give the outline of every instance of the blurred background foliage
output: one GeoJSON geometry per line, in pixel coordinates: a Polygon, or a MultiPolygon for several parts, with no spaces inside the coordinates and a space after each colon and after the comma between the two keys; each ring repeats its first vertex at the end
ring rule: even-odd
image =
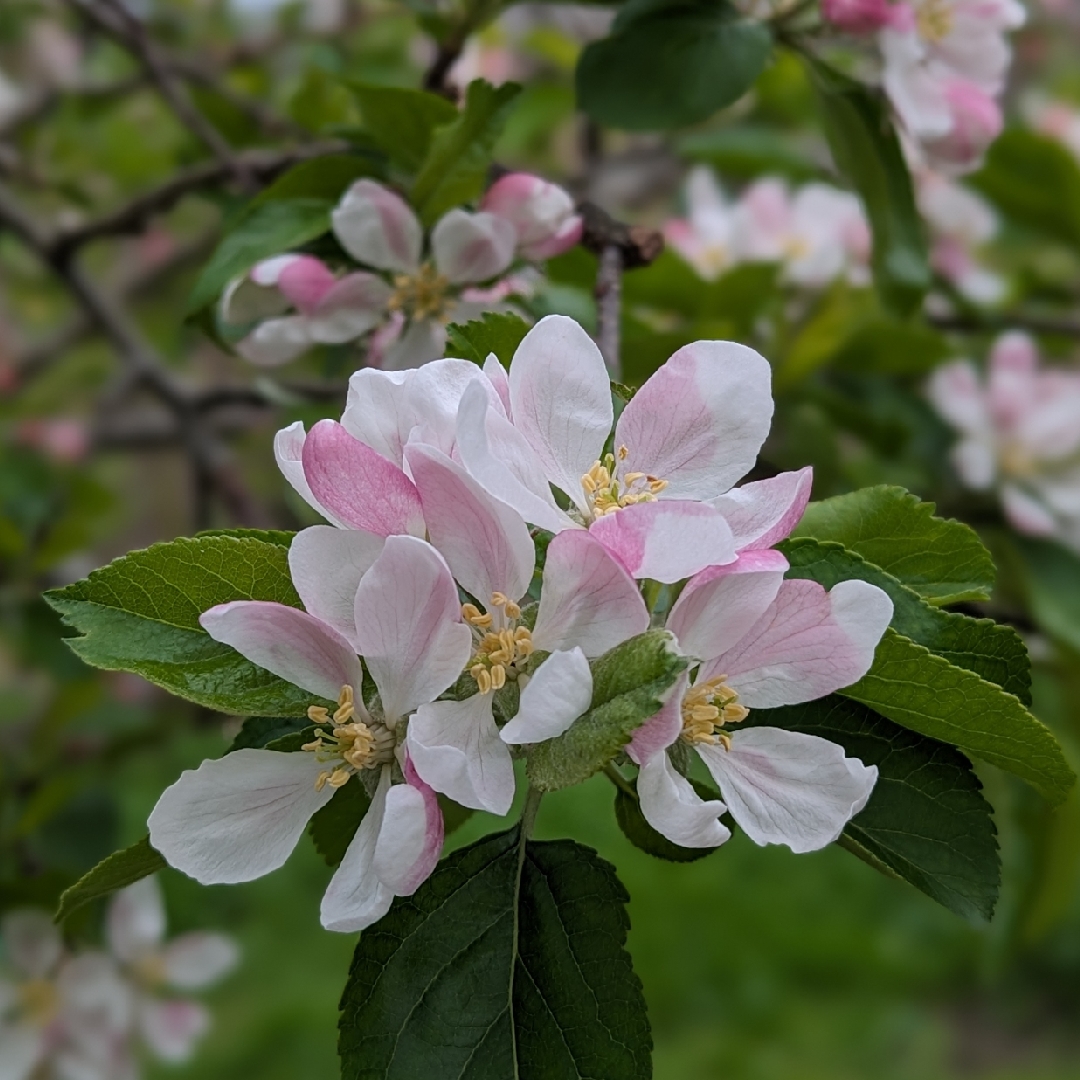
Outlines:
{"type": "MultiPolygon", "coordinates": [[[[191,471],[178,421],[73,303],[69,288],[8,229],[0,236],[0,908],[54,903],[60,891],[109,852],[140,838],[155,798],[181,771],[224,748],[229,722],[173,700],[134,678],[91,672],[71,655],[39,594],[129,550],[219,524],[296,527],[312,520],[273,468],[271,437],[284,424],[337,413],[356,349],[325,346],[271,378],[222,349],[185,310],[201,268],[251,192],[223,171],[136,219],[130,234],[109,229],[86,244],[80,257],[95,285],[129,312],[169,373],[200,389],[200,419],[222,453],[215,478],[191,471]]],[[[1064,1080],[1080,1073],[1080,798],[1053,812],[1010,777],[979,767],[995,807],[1006,872],[1002,904],[990,925],[967,925],[906,885],[884,879],[836,847],[807,857],[756,848],[741,836],[703,861],[679,866],[649,860],[618,833],[603,777],[545,801],[538,835],[573,835],[614,861],[631,894],[631,946],[655,1027],[657,1080],[842,1080],[875,1076],[883,1080],[1064,1080]]],[[[1078,329],[1067,324],[1080,299],[1080,169],[1064,148],[1025,125],[1020,103],[1030,89],[1080,103],[1075,10],[1042,12],[1032,0],[1032,24],[1018,35],[1010,127],[971,182],[996,208],[1000,226],[984,257],[1007,281],[1007,297],[994,309],[972,305],[939,279],[924,318],[899,318],[867,287],[842,281],[814,291],[780,287],[775,265],[750,262],[706,282],[672,251],[624,278],[623,380],[638,384],[678,346],[700,337],[728,337],[755,345],[774,363],[779,412],[762,463],[771,471],[814,465],[816,499],[874,483],[899,483],[980,529],[1001,568],[997,595],[982,610],[1024,631],[1035,659],[1035,708],[1080,766],[1080,561],[1061,548],[1010,533],[991,499],[962,490],[945,462],[952,437],[923,396],[926,374],[946,357],[981,356],[1018,311],[1053,360],[1075,359],[1078,329]]],[[[730,190],[767,174],[800,181],[834,176],[803,64],[780,51],[751,93],[707,123],[664,137],[602,131],[575,112],[573,70],[584,40],[604,33],[604,9],[518,6],[471,38],[452,75],[459,87],[477,75],[526,83],[494,155],[501,164],[540,172],[627,219],[657,225],[677,212],[686,167],[706,162],[730,190]]],[[[255,0],[143,0],[133,6],[172,55],[185,58],[192,103],[232,148],[250,155],[256,188],[322,141],[359,136],[363,117],[347,81],[417,87],[438,55],[431,39],[458,11],[453,5],[335,0],[276,5],[255,0]]],[[[63,237],[212,159],[145,79],[137,62],[75,4],[6,0],[0,8],[0,178],[63,237]]],[[[319,1080],[336,1075],[336,1006],[353,941],[318,928],[318,900],[330,872],[304,844],[282,872],[247,886],[205,889],[169,870],[163,875],[173,928],[225,928],[243,943],[243,967],[211,996],[215,1027],[192,1064],[159,1075],[319,1080]]],[[[564,312],[595,328],[596,257],[578,248],[552,261],[531,312],[564,312]]],[[[67,925],[70,934],[94,941],[102,912],[89,907],[67,925]]],[[[478,814],[450,838],[458,845],[491,827],[478,814]]]]}

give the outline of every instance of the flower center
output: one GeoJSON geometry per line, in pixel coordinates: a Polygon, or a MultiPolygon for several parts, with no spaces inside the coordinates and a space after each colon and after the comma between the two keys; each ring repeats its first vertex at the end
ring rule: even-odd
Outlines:
{"type": "Polygon", "coordinates": [[[473,629],[477,648],[469,664],[469,672],[476,681],[481,695],[504,687],[508,678],[517,679],[521,674],[521,666],[534,651],[531,633],[527,626],[517,625],[521,615],[520,606],[501,593],[494,593],[490,607],[495,611],[482,612],[473,604],[462,605],[463,618],[473,629]]]}
{"type": "Polygon", "coordinates": [[[28,980],[20,984],[17,990],[19,1010],[25,1019],[34,1026],[43,1027],[50,1021],[57,1011],[59,1002],[57,989],[51,981],[42,978],[28,980]]]}
{"type": "Polygon", "coordinates": [[[433,264],[425,262],[415,275],[397,275],[394,279],[394,290],[388,303],[390,311],[399,311],[411,319],[441,319],[447,314],[450,300],[448,295],[449,279],[438,273],[433,264]]]}
{"type": "Polygon", "coordinates": [[[1022,479],[1034,476],[1039,470],[1038,463],[1032,453],[1017,440],[1009,439],[1001,445],[999,453],[999,461],[1002,472],[1009,476],[1022,479]]]}
{"type": "Polygon", "coordinates": [[[692,686],[685,694],[682,705],[683,730],[680,738],[691,744],[719,744],[730,750],[730,735],[720,729],[727,724],[739,723],[749,715],[749,709],[738,703],[738,694],[726,684],[726,676],[722,675],[692,686]]]}
{"type": "Polygon", "coordinates": [[[312,742],[303,745],[302,750],[314,753],[318,759],[334,765],[317,775],[315,787],[320,791],[327,784],[336,789],[345,784],[353,775],[362,770],[376,768],[392,759],[395,745],[394,735],[385,725],[365,714],[365,720],[355,720],[357,705],[352,687],[347,685],[341,689],[338,708],[331,716],[324,706],[310,706],[307,715],[317,725],[332,724],[332,732],[320,731],[312,742]]]}
{"type": "Polygon", "coordinates": [[[582,478],[581,482],[589,505],[595,518],[601,517],[628,506],[639,503],[656,501],[658,495],[668,486],[668,482],[641,472],[618,473],[618,465],[628,457],[628,449],[622,445],[617,452],[618,463],[614,454],[608,454],[596,462],[582,478]]]}
{"type": "Polygon", "coordinates": [[[916,18],[918,31],[921,37],[932,43],[937,44],[950,34],[954,25],[954,17],[951,0],[926,0],[919,8],[916,18]]]}
{"type": "Polygon", "coordinates": [[[132,965],[132,971],[135,977],[142,985],[151,988],[161,985],[165,981],[167,973],[165,959],[159,952],[148,952],[136,958],[132,965]]]}

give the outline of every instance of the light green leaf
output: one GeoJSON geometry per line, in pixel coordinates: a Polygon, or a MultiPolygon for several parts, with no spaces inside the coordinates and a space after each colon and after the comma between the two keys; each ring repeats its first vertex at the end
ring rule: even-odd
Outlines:
{"type": "Polygon", "coordinates": [[[342,1080],[510,1080],[649,1080],[651,1043],[644,1000],[625,945],[629,922],[625,909],[628,897],[610,865],[588,849],[568,840],[523,843],[517,828],[484,839],[447,857],[413,896],[396,900],[387,916],[360,937],[342,998],[339,1046],[342,1080]]]}
{"type": "Polygon", "coordinates": [[[741,122],[737,125],[713,131],[698,132],[681,138],[677,144],[680,154],[693,160],[705,162],[716,168],[723,176],[749,180],[755,179],[764,173],[783,175],[795,180],[806,180],[820,178],[822,170],[794,145],[789,134],[779,129],[741,122]]]}
{"type": "Polygon", "coordinates": [[[906,728],[947,743],[1024,779],[1055,804],[1064,800],[1076,779],[1052,733],[1025,708],[1018,698],[890,629],[879,644],[872,669],[862,680],[840,693],[868,706],[906,728]]]}
{"type": "Polygon", "coordinates": [[[79,657],[93,666],[136,673],[177,695],[219,711],[241,715],[304,716],[313,696],[252,664],[234,650],[211,639],[199,625],[199,616],[212,606],[235,600],[263,600],[301,607],[289,576],[286,547],[251,538],[209,536],[180,539],[131,553],[71,585],[45,594],[47,600],[81,636],[68,639],[68,644],[79,657]]]}
{"type": "Polygon", "coordinates": [[[62,922],[84,905],[137,882],[166,867],[166,860],[151,845],[147,837],[133,845],[111,855],[92,869],[61,895],[55,918],[56,922],[62,922]]]}
{"type": "Polygon", "coordinates": [[[244,539],[254,539],[289,548],[296,534],[294,531],[245,528],[237,528],[235,529],[210,529],[201,531],[196,534],[197,537],[218,536],[232,537],[244,539]]]}
{"type": "Polygon", "coordinates": [[[359,103],[364,127],[395,164],[409,172],[414,172],[420,168],[428,154],[437,129],[458,119],[458,109],[446,98],[419,90],[376,86],[356,80],[347,80],[347,84],[359,103]]]}
{"type": "Polygon", "coordinates": [[[670,129],[698,123],[745,95],[765,67],[773,41],[767,23],[741,15],[729,2],[707,3],[699,0],[674,0],[668,3],[630,3],[621,10],[610,37],[586,45],[575,72],[579,107],[598,123],[613,127],[634,130],[670,129]]]}
{"type": "Polygon", "coordinates": [[[247,216],[257,207],[272,201],[300,199],[311,199],[336,203],[351,184],[361,177],[380,175],[380,171],[371,159],[352,154],[335,154],[312,159],[293,166],[257,195],[243,211],[243,217],[247,216]]]}
{"type": "Polygon", "coordinates": [[[1015,536],[1014,540],[1022,560],[1023,574],[1033,615],[1043,631],[1080,652],[1080,557],[1058,544],[1051,541],[1015,536]]]}
{"type": "Polygon", "coordinates": [[[541,791],[551,791],[582,782],[599,770],[627,744],[637,728],[660,709],[672,691],[680,673],[688,666],[688,659],[677,652],[673,636],[668,631],[656,629],[641,634],[618,646],[591,663],[594,687],[590,709],[558,737],[529,747],[527,759],[530,783],[541,791]]]}
{"type": "Polygon", "coordinates": [[[529,329],[529,324],[519,316],[509,313],[488,312],[480,319],[463,324],[451,323],[447,329],[447,354],[482,365],[492,352],[501,363],[508,365],[521,341],[529,329]]]}
{"type": "Polygon", "coordinates": [[[415,179],[410,199],[425,225],[431,226],[447,211],[477,198],[483,190],[495,145],[504,127],[512,106],[521,88],[515,83],[505,83],[497,88],[481,79],[469,84],[463,109],[454,121],[439,129],[432,141],[430,150],[415,179]]]}
{"type": "Polygon", "coordinates": [[[935,504],[923,502],[901,487],[881,485],[810,504],[793,535],[838,542],[889,573],[933,604],[947,605],[963,601],[989,599],[997,576],[991,556],[973,529],[958,521],[934,516],[935,504]]]}
{"type": "Polygon", "coordinates": [[[868,804],[844,829],[845,845],[877,868],[896,874],[962,917],[991,918],[1000,887],[1000,864],[992,809],[981,793],[981,785],[966,757],[946,744],[902,728],[858,703],[834,695],[801,705],[753,712],[748,723],[804,732],[843,746],[848,755],[878,768],[878,778],[868,804]]]}

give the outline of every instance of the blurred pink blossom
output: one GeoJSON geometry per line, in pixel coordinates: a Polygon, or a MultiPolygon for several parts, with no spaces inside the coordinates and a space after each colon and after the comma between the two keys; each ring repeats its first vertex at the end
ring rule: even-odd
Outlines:
{"type": "Polygon", "coordinates": [[[829,22],[848,33],[859,34],[868,34],[887,26],[893,25],[899,11],[906,11],[906,5],[895,4],[887,0],[822,0],[821,7],[823,17],[829,22]]]}
{"type": "Polygon", "coordinates": [[[579,243],[582,231],[582,219],[576,212],[573,200],[565,189],[531,174],[517,172],[502,176],[485,194],[480,204],[481,210],[493,213],[512,223],[517,235],[517,252],[526,259],[543,260],[560,254],[579,243]]]}
{"type": "Polygon", "coordinates": [[[53,419],[28,419],[20,422],[16,430],[16,438],[22,444],[40,450],[57,463],[73,464],[83,459],[89,451],[90,437],[87,426],[83,421],[72,418],[57,418],[53,419]]]}
{"type": "Polygon", "coordinates": [[[1033,129],[1058,141],[1063,145],[1076,157],[1080,160],[1080,109],[1061,101],[1034,95],[1023,102],[1023,111],[1025,118],[1033,129]]]}

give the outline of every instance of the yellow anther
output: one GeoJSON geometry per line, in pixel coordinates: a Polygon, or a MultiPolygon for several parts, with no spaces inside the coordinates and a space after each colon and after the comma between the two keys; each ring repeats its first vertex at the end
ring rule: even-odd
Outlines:
{"type": "Polygon", "coordinates": [[[329,786],[335,789],[342,787],[350,778],[352,774],[349,770],[342,768],[337,768],[329,776],[327,782],[329,786]]]}
{"type": "MultiPolygon", "coordinates": [[[[599,518],[631,505],[654,501],[657,495],[667,487],[667,482],[640,471],[633,471],[621,476],[616,476],[616,455],[607,454],[602,460],[598,460],[582,478],[582,486],[594,516],[599,518]]],[[[620,446],[617,453],[618,462],[626,460],[630,451],[624,446],[620,446]]]]}
{"type": "Polygon", "coordinates": [[[683,730],[681,736],[683,740],[692,744],[705,743],[722,746],[730,750],[730,735],[722,730],[723,725],[742,722],[749,714],[749,708],[737,703],[738,695],[726,682],[726,676],[717,676],[690,688],[684,696],[682,707],[683,730]]]}
{"type": "Polygon", "coordinates": [[[622,461],[626,460],[629,454],[629,449],[624,445],[620,445],[617,452],[618,459],[622,461]]]}
{"type": "Polygon", "coordinates": [[[933,43],[939,43],[951,33],[955,24],[955,19],[950,0],[927,0],[919,8],[916,18],[917,25],[920,36],[933,43]]]}
{"type": "Polygon", "coordinates": [[[492,623],[492,617],[490,614],[481,612],[474,604],[464,604],[462,608],[463,617],[468,624],[480,628],[488,628],[492,623]]]}
{"type": "Polygon", "coordinates": [[[325,707],[313,705],[308,708],[307,713],[308,717],[314,724],[329,723],[329,715],[328,711],[325,707]]]}
{"type": "MultiPolygon", "coordinates": [[[[527,627],[514,625],[521,615],[520,605],[508,599],[505,594],[496,592],[491,599],[491,607],[501,609],[509,624],[497,630],[486,629],[482,635],[478,635],[476,651],[468,667],[469,674],[476,680],[479,692],[485,694],[503,688],[509,680],[518,678],[520,673],[517,666],[534,651],[531,634],[527,627]]],[[[475,625],[476,619],[468,619],[475,625]]]]}
{"type": "Polygon", "coordinates": [[[505,686],[507,679],[507,675],[506,668],[501,664],[494,664],[491,669],[490,674],[491,686],[493,690],[498,690],[505,686]]]}
{"type": "Polygon", "coordinates": [[[505,613],[508,618],[514,620],[520,618],[521,614],[521,608],[515,601],[508,601],[505,606],[505,613]]]}
{"type": "Polygon", "coordinates": [[[415,275],[397,275],[394,279],[394,290],[387,305],[393,311],[400,311],[412,319],[442,319],[448,312],[450,298],[448,294],[449,280],[438,272],[432,264],[426,262],[415,275]]]}

